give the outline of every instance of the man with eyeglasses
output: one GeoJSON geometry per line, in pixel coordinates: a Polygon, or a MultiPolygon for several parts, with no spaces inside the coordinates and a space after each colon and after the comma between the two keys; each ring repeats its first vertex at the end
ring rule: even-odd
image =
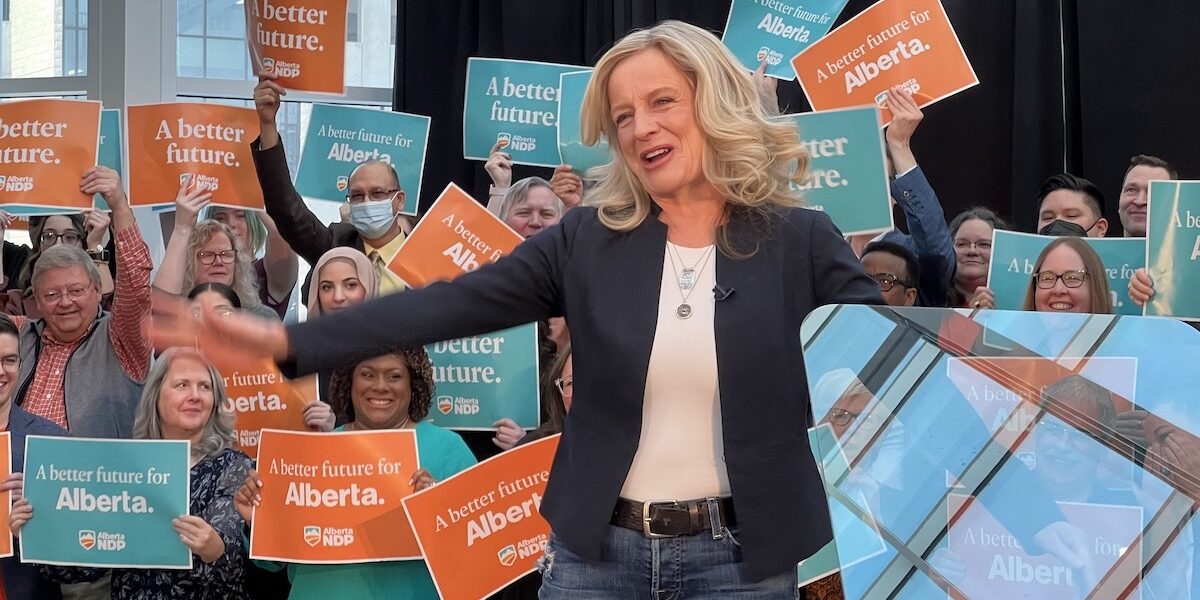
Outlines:
{"type": "Polygon", "coordinates": [[[867,274],[879,283],[882,296],[889,306],[917,306],[918,299],[917,282],[920,275],[916,256],[907,248],[897,243],[886,241],[876,241],[868,244],[864,249],[861,261],[867,274]]]}
{"type": "Polygon", "coordinates": [[[110,206],[118,265],[112,313],[101,308],[100,275],[95,262],[82,248],[62,243],[43,249],[32,272],[32,291],[42,318],[13,317],[20,330],[21,365],[17,382],[15,402],[30,413],[41,416],[79,437],[128,438],[132,435],[133,416],[150,363],[152,346],[142,327],[150,312],[151,299],[150,276],[153,266],[148,248],[141,235],[117,173],[104,167],[94,167],[84,177],[80,189],[86,194],[100,193],[110,206]]]}
{"type": "MultiPolygon", "coordinates": [[[[386,267],[412,228],[409,217],[399,214],[405,200],[405,191],[401,189],[395,169],[388,163],[378,160],[370,160],[358,164],[348,178],[347,198],[349,223],[324,224],[308,208],[293,186],[276,124],[276,115],[286,91],[274,81],[275,74],[261,73],[253,94],[260,124],[260,136],[251,145],[254,159],[267,213],[275,222],[282,237],[296,253],[312,266],[330,249],[345,246],[357,248],[369,257],[380,276],[381,293],[392,293],[404,290],[404,284],[386,267]]],[[[302,302],[307,303],[311,270],[302,288],[302,302]]]]}

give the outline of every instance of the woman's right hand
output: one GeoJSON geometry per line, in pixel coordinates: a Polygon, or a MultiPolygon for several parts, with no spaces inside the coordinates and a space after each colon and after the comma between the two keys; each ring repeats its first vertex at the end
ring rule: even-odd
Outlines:
{"type": "Polygon", "coordinates": [[[212,193],[206,186],[192,185],[192,178],[196,176],[191,175],[180,185],[175,202],[176,208],[175,227],[189,231],[196,223],[199,212],[210,204],[212,193]]]}
{"type": "Polygon", "coordinates": [[[10,512],[9,523],[10,531],[14,537],[19,537],[21,528],[31,519],[33,511],[32,505],[23,497],[14,502],[10,512]]]}
{"type": "Polygon", "coordinates": [[[484,166],[485,170],[492,180],[494,188],[507,188],[511,186],[512,178],[512,162],[511,155],[501,150],[504,144],[504,141],[497,141],[493,147],[484,166]]]}
{"type": "Polygon", "coordinates": [[[977,288],[975,294],[969,304],[969,308],[984,309],[995,309],[996,305],[993,291],[989,288],[982,286],[977,288]]]}
{"type": "Polygon", "coordinates": [[[1128,292],[1133,302],[1139,306],[1144,306],[1154,295],[1153,283],[1145,268],[1140,268],[1135,271],[1129,283],[1128,292]]]}
{"type": "Polygon", "coordinates": [[[256,470],[250,469],[243,484],[235,494],[234,499],[235,508],[247,524],[252,523],[254,507],[258,506],[261,501],[261,496],[260,491],[262,487],[262,483],[259,478],[256,470]]]}
{"type": "Polygon", "coordinates": [[[330,405],[319,400],[315,400],[304,407],[303,414],[304,424],[308,430],[318,432],[331,432],[335,427],[337,421],[330,405]]]}

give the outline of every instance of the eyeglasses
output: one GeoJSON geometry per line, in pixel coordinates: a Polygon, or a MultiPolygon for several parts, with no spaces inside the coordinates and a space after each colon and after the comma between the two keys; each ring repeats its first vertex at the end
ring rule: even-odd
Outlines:
{"type": "Polygon", "coordinates": [[[573,378],[571,379],[558,378],[554,382],[555,385],[560,394],[565,397],[573,395],[573,378]]]}
{"type": "Polygon", "coordinates": [[[369,193],[357,192],[353,192],[346,195],[347,201],[352,204],[357,204],[365,201],[368,197],[373,201],[378,201],[391,200],[401,189],[373,189],[369,193]]]}
{"type": "Polygon", "coordinates": [[[881,292],[887,292],[891,290],[894,285],[898,284],[906,288],[915,287],[894,275],[890,273],[879,273],[872,276],[880,286],[881,292]]]}
{"type": "Polygon", "coordinates": [[[955,250],[964,251],[974,248],[981,252],[990,252],[993,243],[989,240],[970,241],[965,239],[963,240],[954,240],[954,246],[955,250]]]}
{"type": "Polygon", "coordinates": [[[39,294],[39,298],[42,303],[49,304],[58,304],[64,297],[68,298],[72,301],[77,301],[83,298],[89,292],[91,288],[85,287],[76,287],[61,291],[51,291],[39,294]]]}
{"type": "Polygon", "coordinates": [[[213,265],[219,257],[221,264],[231,264],[236,260],[237,254],[237,250],[224,250],[220,252],[203,251],[197,252],[197,258],[200,263],[206,265],[213,265]]]}
{"type": "Polygon", "coordinates": [[[72,230],[61,233],[51,231],[46,231],[42,232],[39,238],[42,245],[47,246],[56,245],[60,240],[69,245],[75,245],[79,244],[82,238],[78,232],[72,230]]]}
{"type": "Polygon", "coordinates": [[[1043,435],[1050,435],[1067,442],[1071,442],[1077,445],[1082,445],[1092,438],[1087,433],[1069,425],[1053,417],[1043,418],[1038,424],[1038,428],[1040,432],[1044,432],[1043,435]]]}
{"type": "Polygon", "coordinates": [[[1079,288],[1084,284],[1088,276],[1087,271],[1073,270],[1064,271],[1061,275],[1048,271],[1043,271],[1036,273],[1034,277],[1038,288],[1046,290],[1054,288],[1059,278],[1067,288],[1079,288]]]}

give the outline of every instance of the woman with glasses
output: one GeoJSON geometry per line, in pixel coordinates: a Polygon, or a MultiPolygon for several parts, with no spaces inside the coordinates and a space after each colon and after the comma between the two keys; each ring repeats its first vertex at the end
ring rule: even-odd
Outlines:
{"type": "Polygon", "coordinates": [[[281,319],[277,311],[261,303],[257,279],[254,274],[251,255],[240,249],[237,236],[229,227],[217,221],[207,220],[196,223],[197,212],[211,200],[211,192],[203,187],[183,184],[176,197],[176,222],[161,265],[155,277],[154,286],[169,293],[178,294],[204,283],[220,283],[236,290],[242,309],[264,318],[281,319]]]}
{"type": "Polygon", "coordinates": [[[1112,314],[1112,299],[1103,263],[1099,256],[1083,238],[1071,236],[1057,238],[1044,249],[1034,264],[1034,274],[1027,289],[1023,309],[1042,312],[1061,312],[1103,314],[1112,314]]]}
{"type": "Polygon", "coordinates": [[[260,302],[275,311],[281,319],[285,317],[298,274],[298,259],[296,255],[280,235],[273,220],[262,211],[258,211],[225,207],[207,206],[201,209],[197,217],[199,221],[211,219],[226,225],[233,231],[238,243],[237,248],[240,253],[246,253],[253,261],[251,265],[257,282],[260,302]]]}
{"type": "Polygon", "coordinates": [[[990,290],[986,287],[991,257],[993,231],[998,229],[1003,230],[1009,229],[1009,225],[992,211],[981,207],[975,207],[962,212],[951,221],[949,229],[956,256],[956,270],[949,296],[949,306],[956,307],[994,308],[994,301],[990,290]],[[981,298],[975,298],[978,292],[981,298]]]}

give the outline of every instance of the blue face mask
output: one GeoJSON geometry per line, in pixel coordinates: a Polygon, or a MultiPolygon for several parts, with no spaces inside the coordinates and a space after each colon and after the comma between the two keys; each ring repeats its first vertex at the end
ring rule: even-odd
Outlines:
{"type": "Polygon", "coordinates": [[[371,201],[370,200],[350,205],[350,221],[353,226],[363,237],[372,239],[381,237],[391,228],[396,216],[392,203],[392,198],[387,200],[371,201]]]}

